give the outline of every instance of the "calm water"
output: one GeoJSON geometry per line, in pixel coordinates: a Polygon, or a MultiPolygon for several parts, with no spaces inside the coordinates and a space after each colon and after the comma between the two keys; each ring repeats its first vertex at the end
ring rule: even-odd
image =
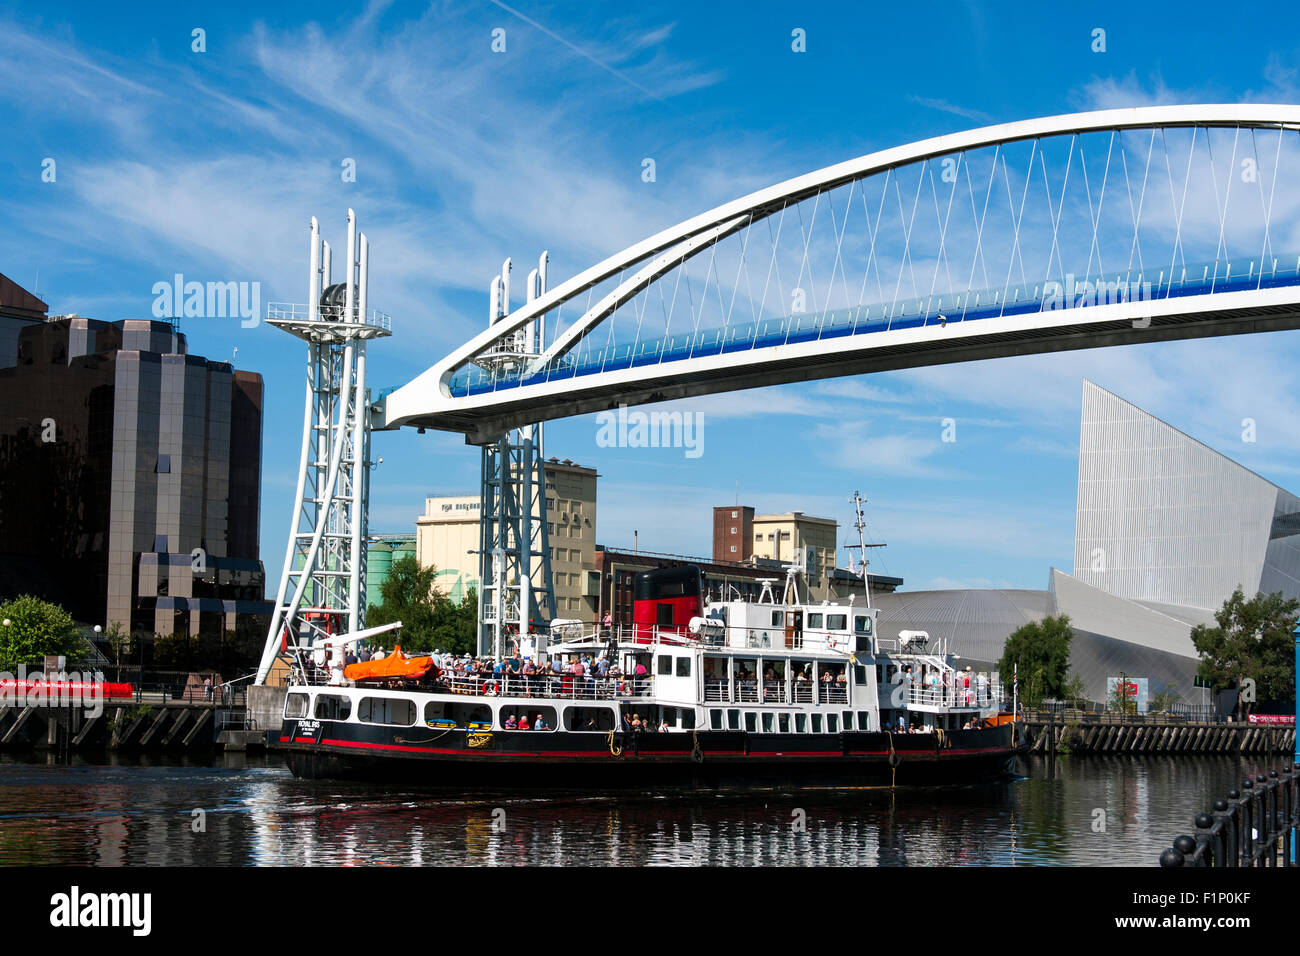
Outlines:
{"type": "Polygon", "coordinates": [[[51,765],[0,758],[0,864],[149,865],[565,864],[666,865],[1151,865],[1176,834],[1189,831],[1194,815],[1260,765],[1259,760],[1230,758],[1064,758],[1057,761],[1054,777],[1041,759],[1021,765],[1025,778],[998,786],[939,791],[841,790],[685,793],[649,795],[563,794],[538,797],[491,793],[459,794],[293,778],[276,757],[230,756],[207,763],[134,761],[130,763],[51,765]]]}

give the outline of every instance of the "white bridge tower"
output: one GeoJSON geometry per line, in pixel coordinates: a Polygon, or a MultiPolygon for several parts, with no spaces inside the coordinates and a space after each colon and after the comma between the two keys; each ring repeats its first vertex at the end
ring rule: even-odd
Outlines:
{"type": "Polygon", "coordinates": [[[268,323],[304,340],[308,344],[302,446],[288,544],[265,648],[255,682],[264,683],[278,653],[328,636],[355,632],[364,627],[367,512],[369,484],[370,403],[366,385],[366,347],[368,340],[391,335],[390,317],[367,309],[369,249],[365,234],[358,235],[355,213],[349,208],[346,264],[341,283],[332,280],[330,245],[321,240],[317,220],[310,221],[308,302],[304,305],[268,303],[268,323]]]}
{"type": "MultiPolygon", "coordinates": [[[[480,516],[478,653],[500,657],[516,639],[529,641],[533,622],[547,623],[556,616],[547,528],[545,473],[542,445],[542,424],[536,423],[508,431],[497,440],[482,446],[480,516]]],[[[519,330],[503,337],[494,347],[474,360],[493,375],[511,374],[543,352],[544,318],[542,314],[519,330]]],[[[510,311],[510,258],[491,282],[489,326],[503,320],[510,311]]],[[[548,254],[543,252],[527,280],[527,302],[532,301],[546,291],[548,254]]],[[[524,653],[537,653],[537,645],[525,646],[524,653]]]]}

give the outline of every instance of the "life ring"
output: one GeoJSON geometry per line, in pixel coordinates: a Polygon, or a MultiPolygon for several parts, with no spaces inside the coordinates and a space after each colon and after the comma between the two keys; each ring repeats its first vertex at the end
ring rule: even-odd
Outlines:
{"type": "Polygon", "coordinates": [[[828,639],[828,647],[831,649],[835,649],[838,647],[838,643],[836,639],[832,637],[828,639]]]}
{"type": "Polygon", "coordinates": [[[499,691],[499,683],[495,680],[488,680],[484,686],[484,692],[485,696],[497,696],[499,691]]]}

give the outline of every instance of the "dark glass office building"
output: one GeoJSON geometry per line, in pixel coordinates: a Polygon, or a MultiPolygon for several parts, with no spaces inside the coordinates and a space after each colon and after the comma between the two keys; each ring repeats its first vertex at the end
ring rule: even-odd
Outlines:
{"type": "Polygon", "coordinates": [[[148,633],[265,635],[272,604],[264,599],[264,570],[258,555],[259,503],[263,388],[261,376],[186,353],[186,338],[169,322],[148,320],[100,321],[68,315],[18,328],[14,365],[0,368],[0,597],[32,592],[63,604],[79,620],[148,633]]]}

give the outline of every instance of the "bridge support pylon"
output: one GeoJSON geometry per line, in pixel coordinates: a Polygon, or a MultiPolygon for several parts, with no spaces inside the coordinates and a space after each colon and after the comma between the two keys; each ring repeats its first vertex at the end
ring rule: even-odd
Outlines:
{"type": "MultiPolygon", "coordinates": [[[[482,446],[480,512],[478,653],[500,657],[519,641],[521,653],[534,656],[541,648],[535,635],[556,616],[548,537],[546,479],[543,452],[543,428],[540,422],[521,426],[482,446]]],[[[479,357],[478,363],[493,374],[508,374],[542,353],[545,316],[539,316],[523,328],[503,337],[492,350],[479,357]]],[[[506,259],[500,276],[493,278],[490,291],[490,326],[508,315],[511,261],[506,259]]],[[[537,269],[530,271],[527,282],[528,303],[545,292],[548,255],[542,252],[537,269]]]]}
{"type": "Polygon", "coordinates": [[[369,484],[370,403],[366,383],[366,347],[368,340],[391,335],[390,317],[367,309],[369,248],[366,236],[358,233],[355,213],[348,209],[347,267],[342,282],[332,282],[330,245],[322,241],[315,216],[310,221],[308,302],[304,305],[269,303],[267,322],[305,341],[308,347],[302,445],[288,544],[267,639],[255,681],[263,685],[279,653],[310,644],[317,638],[357,631],[364,627],[367,511],[369,484]]]}

